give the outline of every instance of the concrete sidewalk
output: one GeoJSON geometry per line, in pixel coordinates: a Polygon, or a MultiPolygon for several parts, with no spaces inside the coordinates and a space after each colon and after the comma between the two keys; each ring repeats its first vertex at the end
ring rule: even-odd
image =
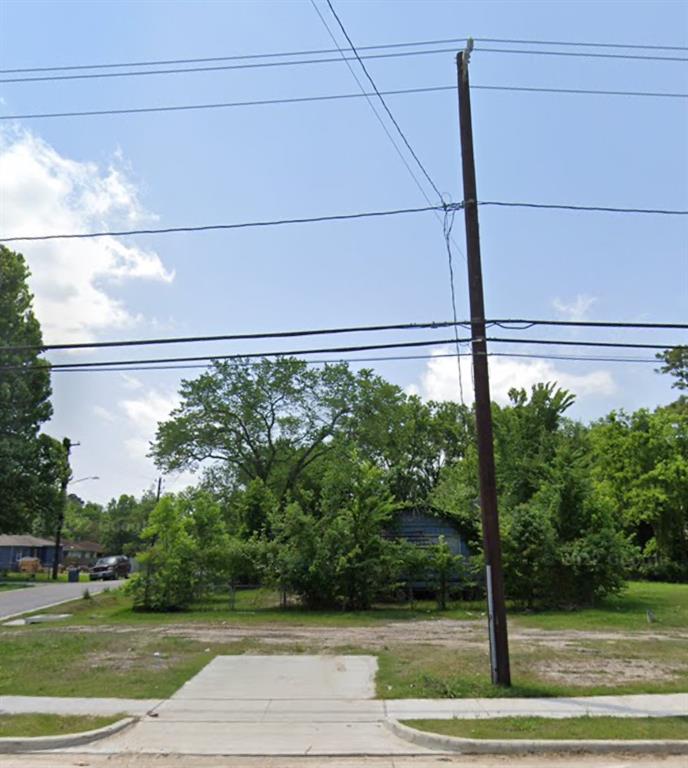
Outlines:
{"type": "Polygon", "coordinates": [[[494,699],[399,699],[381,700],[354,698],[349,699],[225,698],[214,696],[196,699],[177,697],[168,700],[100,698],[0,696],[0,714],[46,713],[70,715],[106,715],[123,714],[142,716],[152,712],[160,719],[221,722],[340,721],[356,722],[389,719],[442,719],[461,718],[468,719],[528,716],[559,718],[585,716],[647,717],[684,716],[688,715],[688,693],[564,698],[494,699]]]}
{"type": "Polygon", "coordinates": [[[109,754],[121,753],[201,755],[388,755],[427,754],[432,750],[401,738],[389,728],[390,721],[429,718],[482,718],[512,716],[574,717],[580,715],[630,717],[684,715],[688,714],[688,694],[532,699],[374,700],[375,656],[251,656],[218,656],[167,700],[80,699],[0,696],[0,713],[51,712],[66,714],[108,714],[123,713],[141,716],[142,720],[131,729],[72,751],[109,754]]]}

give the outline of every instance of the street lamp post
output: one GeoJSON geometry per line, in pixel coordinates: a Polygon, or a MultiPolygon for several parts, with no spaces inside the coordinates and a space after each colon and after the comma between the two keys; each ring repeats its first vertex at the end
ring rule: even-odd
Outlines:
{"type": "MultiPolygon", "coordinates": [[[[69,457],[72,446],[80,444],[71,442],[68,438],[64,438],[63,443],[66,452],[67,462],[67,470],[61,482],[61,501],[60,510],[57,522],[55,540],[54,557],[52,567],[52,580],[57,580],[59,565],[59,553],[63,526],[67,501],[67,488],[70,483],[69,474],[69,457]]],[[[73,481],[71,485],[88,480],[99,480],[99,476],[89,476],[73,481]]]]}

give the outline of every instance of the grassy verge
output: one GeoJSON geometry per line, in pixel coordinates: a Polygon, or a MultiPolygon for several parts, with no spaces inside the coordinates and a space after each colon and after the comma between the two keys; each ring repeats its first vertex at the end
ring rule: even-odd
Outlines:
{"type": "MultiPolygon", "coordinates": [[[[53,582],[51,571],[41,571],[35,574],[13,572],[9,572],[2,576],[2,581],[9,584],[16,582],[19,586],[23,586],[37,584],[47,584],[53,582]]],[[[57,582],[65,583],[68,581],[68,573],[65,571],[58,574],[57,582]]],[[[82,571],[80,574],[80,581],[86,583],[90,580],[87,572],[82,571]]]]}
{"type": "Polygon", "coordinates": [[[63,716],[52,714],[17,714],[15,715],[0,715],[0,738],[15,737],[34,737],[72,734],[92,730],[103,727],[121,719],[125,715],[106,716],[63,716]]]}
{"type": "Polygon", "coordinates": [[[605,598],[596,606],[575,611],[544,611],[532,613],[518,612],[511,614],[517,625],[552,630],[606,630],[653,631],[672,628],[681,629],[688,629],[688,584],[674,584],[651,582],[629,582],[625,591],[618,595],[605,598]],[[651,612],[649,620],[647,611],[651,612]]]}
{"type": "Polygon", "coordinates": [[[558,719],[531,717],[466,720],[459,719],[445,720],[414,720],[404,721],[405,725],[424,731],[461,738],[482,739],[611,740],[688,740],[688,717],[637,718],[585,717],[558,719]]]}
{"type": "Polygon", "coordinates": [[[163,614],[159,613],[133,611],[131,599],[120,590],[114,589],[106,594],[93,595],[92,600],[72,602],[43,612],[71,613],[72,617],[67,623],[87,626],[102,625],[168,625],[191,623],[223,623],[235,625],[273,625],[351,627],[362,627],[397,621],[431,620],[439,618],[449,618],[461,620],[476,620],[482,617],[473,604],[463,604],[447,612],[439,612],[432,601],[418,601],[411,605],[378,605],[367,611],[317,611],[305,610],[296,605],[280,608],[278,594],[270,590],[262,589],[241,591],[237,593],[235,607],[230,610],[227,594],[214,595],[184,611],[163,614]]]}

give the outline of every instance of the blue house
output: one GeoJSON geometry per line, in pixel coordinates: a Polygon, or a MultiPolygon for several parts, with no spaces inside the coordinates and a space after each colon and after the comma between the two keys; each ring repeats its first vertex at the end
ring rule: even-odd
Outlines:
{"type": "Polygon", "coordinates": [[[468,548],[456,525],[450,518],[433,514],[430,510],[414,509],[402,509],[395,514],[393,524],[393,534],[394,538],[402,539],[419,546],[431,546],[437,544],[440,536],[444,536],[445,540],[453,554],[468,557],[470,553],[468,548]]]}
{"type": "MultiPolygon", "coordinates": [[[[25,557],[38,558],[44,568],[51,567],[54,561],[55,549],[54,541],[25,534],[20,535],[0,535],[0,571],[19,571],[19,560],[25,557]]],[[[60,546],[59,559],[62,560],[62,550],[60,546]]]]}

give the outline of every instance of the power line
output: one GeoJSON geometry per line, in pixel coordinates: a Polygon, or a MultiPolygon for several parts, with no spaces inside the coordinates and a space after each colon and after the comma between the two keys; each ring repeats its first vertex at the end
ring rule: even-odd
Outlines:
{"type": "MultiPolygon", "coordinates": [[[[18,83],[64,81],[132,77],[156,75],[185,74],[190,73],[286,67],[315,64],[330,64],[342,61],[341,57],[332,57],[301,59],[285,61],[256,62],[239,64],[222,64],[206,66],[166,69],[138,70],[121,72],[117,71],[82,73],[76,74],[42,75],[27,77],[8,77],[0,78],[0,83],[18,83]]],[[[456,48],[440,48],[428,50],[407,51],[373,54],[365,54],[361,58],[370,59],[391,59],[448,53],[454,53],[456,48]]],[[[357,57],[345,57],[345,61],[355,61],[357,57]]]]}
{"type": "Polygon", "coordinates": [[[478,201],[478,205],[484,206],[529,208],[534,209],[564,210],[588,212],[601,212],[627,214],[683,215],[688,215],[688,210],[672,209],[637,208],[623,207],[601,206],[571,204],[553,204],[522,202],[500,201],[478,201]]]}
{"type": "MultiPolygon", "coordinates": [[[[331,327],[267,332],[252,332],[227,334],[116,340],[61,343],[42,345],[10,346],[0,347],[0,353],[12,353],[33,350],[49,351],[91,349],[179,344],[290,338],[357,333],[374,333],[387,331],[440,329],[450,327],[470,327],[470,320],[431,321],[331,327]]],[[[683,330],[688,330],[688,323],[666,323],[607,321],[575,321],[540,319],[508,318],[504,319],[486,319],[486,326],[499,327],[506,330],[520,331],[529,329],[535,326],[580,327],[612,329],[683,330]]]]}
{"type": "Polygon", "coordinates": [[[489,48],[476,46],[473,51],[484,53],[517,54],[554,56],[601,59],[653,61],[680,62],[688,62],[688,57],[672,56],[665,56],[630,54],[601,53],[593,52],[557,51],[531,50],[508,48],[504,49],[500,48],[489,48]]]}
{"type": "MultiPolygon", "coordinates": [[[[281,61],[254,61],[249,63],[231,64],[216,64],[209,66],[177,67],[166,69],[154,69],[127,71],[87,72],[82,71],[76,74],[42,74],[26,77],[1,77],[0,83],[22,83],[81,80],[159,75],[173,75],[206,72],[285,67],[314,64],[329,64],[341,61],[340,57],[325,56],[318,58],[310,58],[281,61]]],[[[543,55],[601,59],[679,62],[688,62],[688,57],[561,51],[551,51],[505,48],[493,48],[477,47],[473,50],[484,53],[543,55]]],[[[361,59],[369,60],[380,59],[397,59],[418,56],[435,55],[456,52],[456,47],[450,48],[435,48],[427,50],[418,50],[363,54],[358,57],[345,57],[350,61],[361,59]]]]}
{"type": "Polygon", "coordinates": [[[521,338],[517,339],[501,337],[491,337],[487,336],[486,341],[493,343],[507,343],[523,345],[531,344],[538,345],[550,345],[616,348],[657,349],[663,350],[673,348],[677,344],[652,344],[646,343],[624,342],[585,341],[575,340],[537,339],[525,339],[521,338]]]}
{"type": "MultiPolygon", "coordinates": [[[[0,121],[101,116],[173,112],[253,107],[260,106],[325,102],[366,98],[377,94],[363,91],[358,93],[337,94],[252,100],[244,101],[120,108],[6,115],[0,115],[0,121]]],[[[639,97],[681,99],[688,99],[688,93],[674,92],[605,90],[595,89],[555,88],[529,86],[471,85],[472,90],[481,90],[500,92],[512,92],[623,97],[639,97]]],[[[454,91],[455,85],[384,90],[379,92],[385,96],[410,95],[454,91]]]]}
{"type": "MultiPolygon", "coordinates": [[[[123,68],[128,67],[161,66],[247,60],[265,58],[283,58],[297,56],[335,54],[335,49],[304,50],[205,57],[129,61],[48,66],[40,66],[0,69],[0,74],[15,74],[37,72],[123,68]]],[[[688,47],[671,45],[622,43],[615,42],[607,43],[580,41],[551,41],[520,39],[490,38],[474,38],[477,43],[489,43],[523,45],[540,45],[552,47],[581,47],[635,50],[688,51],[688,47]]],[[[466,43],[467,37],[461,38],[450,38],[358,46],[359,50],[387,50],[397,48],[454,44],[458,45],[466,43]]]]}
{"type": "MultiPolygon", "coordinates": [[[[523,358],[583,362],[636,363],[657,365],[657,360],[653,358],[607,356],[555,355],[508,352],[490,352],[487,357],[523,358]]],[[[429,360],[458,357],[456,351],[448,353],[435,353],[431,354],[335,358],[303,360],[307,364],[312,365],[346,363],[387,362],[429,360]]],[[[58,369],[51,372],[58,373],[137,372],[167,370],[207,370],[213,363],[197,364],[177,364],[161,365],[129,366],[123,363],[122,367],[58,369]]],[[[470,357],[471,353],[460,352],[458,356],[463,357],[470,357]]],[[[28,371],[32,369],[21,368],[28,371]]]]}
{"type": "MultiPolygon", "coordinates": [[[[317,223],[372,218],[421,213],[431,211],[443,210],[443,206],[435,206],[430,205],[421,207],[350,213],[285,219],[189,226],[180,226],[163,228],[110,231],[101,231],[86,233],[71,233],[44,235],[0,237],[0,242],[39,241],[62,239],[81,239],[138,235],[152,235],[176,233],[258,228],[287,225],[317,223]]],[[[460,204],[452,204],[448,207],[460,207],[460,204]]]]}
{"type": "MultiPolygon", "coordinates": [[[[280,351],[238,353],[223,355],[209,355],[131,360],[127,361],[101,361],[51,364],[51,368],[60,369],[107,367],[128,364],[136,365],[234,360],[273,357],[289,357],[301,355],[338,353],[432,346],[453,343],[453,339],[432,339],[417,341],[395,342],[367,345],[361,345],[280,351]]],[[[0,370],[14,369],[18,366],[0,366],[0,370]]]]}
{"type": "Polygon", "coordinates": [[[444,202],[443,196],[432,178],[414,150],[379,90],[373,78],[365,65],[361,56],[357,50],[342,21],[336,11],[331,0],[325,0],[340,29],[360,66],[371,85],[384,109],[411,155],[440,201],[444,202]]]}
{"type": "MultiPolygon", "coordinates": [[[[12,352],[41,349],[46,351],[53,350],[66,350],[171,344],[248,340],[283,338],[293,338],[324,335],[335,335],[349,333],[376,332],[396,330],[416,330],[439,329],[454,325],[453,321],[430,321],[417,323],[402,323],[336,327],[270,332],[256,332],[215,335],[113,341],[68,343],[37,346],[11,347],[0,347],[0,352],[12,352]]],[[[465,326],[470,325],[469,320],[459,324],[465,326]]]]}
{"type": "MultiPolygon", "coordinates": [[[[434,181],[414,150],[361,58],[343,23],[330,0],[326,0],[328,6],[347,42],[385,111],[411,155],[440,201],[444,206],[445,200],[434,181]]],[[[443,235],[448,256],[451,304],[453,316],[456,350],[459,356],[461,351],[458,337],[453,260],[451,245],[453,239],[451,233],[454,215],[445,210],[443,219],[436,213],[437,218],[442,221],[443,235]]],[[[397,145],[369,96],[366,96],[366,100],[420,191],[429,205],[431,201],[397,145]]],[[[316,0],[311,0],[312,5],[343,58],[346,58],[328,24],[317,5],[316,0]]],[[[460,357],[457,357],[457,361],[460,403],[464,404],[463,384],[460,357]]],[[[365,90],[351,64],[347,61],[347,66],[359,87],[361,92],[365,94],[365,90]]]]}
{"type": "Polygon", "coordinates": [[[557,47],[582,47],[651,50],[680,51],[688,51],[688,46],[679,46],[656,44],[631,44],[615,42],[610,43],[602,42],[576,41],[551,41],[520,39],[486,38],[474,38],[476,42],[503,43],[526,45],[539,45],[557,47]]]}
{"type": "MultiPolygon", "coordinates": [[[[365,99],[390,142],[428,205],[433,205],[431,201],[403,153],[397,144],[381,115],[380,115],[371,99],[372,94],[365,95],[365,99]]],[[[339,45],[337,40],[320,10],[314,0],[310,0],[312,6],[333,42],[359,88],[361,94],[366,94],[365,88],[358,77],[352,65],[339,45]]]]}
{"type": "MultiPolygon", "coordinates": [[[[82,233],[65,233],[44,235],[0,236],[0,242],[14,242],[45,241],[63,239],[82,239],[139,235],[154,235],[176,233],[244,229],[362,219],[442,211],[455,211],[463,208],[463,203],[448,203],[443,205],[373,211],[284,219],[188,226],[181,226],[160,228],[101,231],[82,233]]],[[[507,207],[513,207],[627,214],[682,215],[688,215],[688,210],[635,208],[566,204],[550,204],[519,202],[491,201],[478,201],[479,205],[507,207]]]]}
{"type": "MultiPolygon", "coordinates": [[[[453,338],[445,338],[414,341],[392,342],[367,345],[353,345],[349,346],[239,353],[220,355],[216,354],[195,356],[122,360],[93,361],[69,363],[50,363],[51,370],[73,369],[106,368],[127,365],[157,365],[177,363],[189,363],[207,361],[221,361],[276,357],[291,357],[303,355],[348,353],[353,352],[449,345],[457,341],[453,338]]],[[[653,349],[663,350],[675,347],[675,344],[652,344],[628,342],[575,341],[548,339],[518,339],[498,337],[486,337],[485,341],[493,343],[503,343],[525,345],[543,345],[614,348],[653,349]]],[[[26,366],[11,364],[0,366],[0,370],[27,370],[39,368],[44,369],[45,365],[32,365],[26,366]]],[[[469,343],[474,340],[470,337],[459,339],[459,343],[469,343]]]]}

